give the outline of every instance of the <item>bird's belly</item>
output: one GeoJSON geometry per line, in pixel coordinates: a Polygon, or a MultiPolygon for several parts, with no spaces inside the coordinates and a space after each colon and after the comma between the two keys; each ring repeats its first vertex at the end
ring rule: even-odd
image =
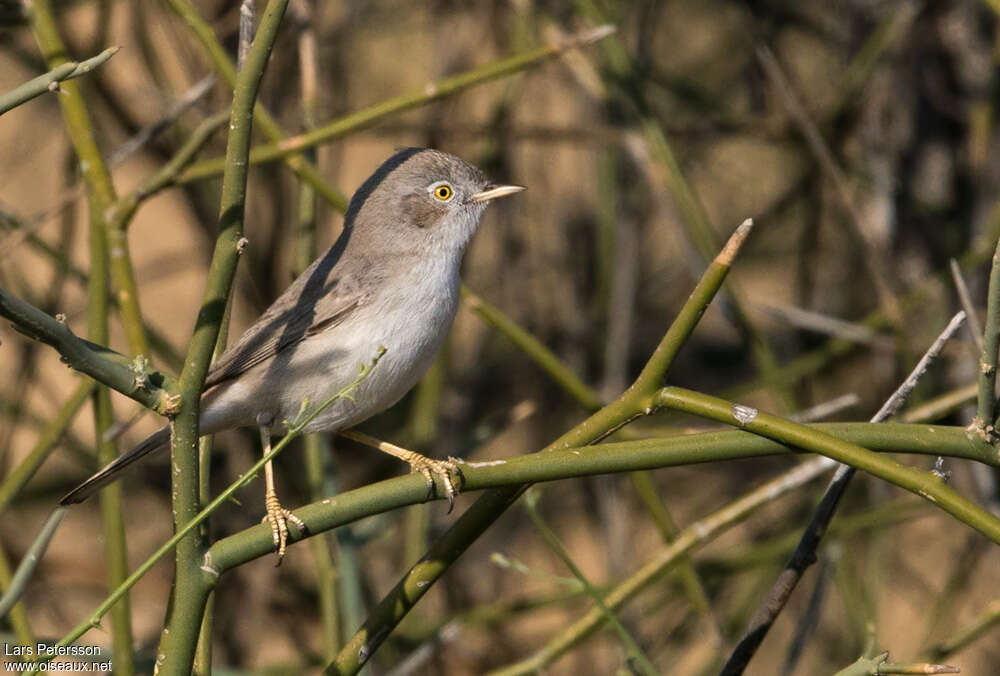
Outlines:
{"type": "Polygon", "coordinates": [[[386,312],[384,308],[370,307],[343,324],[306,339],[256,368],[261,370],[260,377],[247,378],[248,373],[226,385],[205,412],[204,431],[254,424],[260,417],[271,418],[272,431],[281,433],[305,412],[311,411],[355,381],[363,364],[370,364],[383,346],[386,350],[373,370],[361,380],[351,399],[343,398],[328,406],[306,425],[305,432],[348,428],[392,406],[419,380],[433,361],[451,326],[457,307],[457,297],[433,298],[432,302],[407,306],[396,312],[386,312]]]}

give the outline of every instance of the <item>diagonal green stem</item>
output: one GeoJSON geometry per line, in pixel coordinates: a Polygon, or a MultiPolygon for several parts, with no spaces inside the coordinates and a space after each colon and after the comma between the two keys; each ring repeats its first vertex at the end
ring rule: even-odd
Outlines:
{"type": "MultiPolygon", "coordinates": [[[[256,164],[283,160],[307,148],[331,142],[353,132],[370,127],[389,116],[424,106],[480,84],[512,75],[556,57],[570,50],[596,42],[614,31],[611,27],[603,26],[582,33],[560,44],[535,49],[432,83],[416,92],[396,97],[330,122],[304,134],[287,138],[268,145],[255,147],[250,154],[251,163],[256,164]]],[[[203,160],[191,167],[179,178],[182,183],[218,175],[222,169],[222,158],[203,160]]],[[[182,0],[169,0],[175,4],[182,0]]]]}
{"type": "Polygon", "coordinates": [[[79,384],[70,398],[55,415],[44,429],[30,452],[0,483],[0,513],[2,513],[10,503],[30,480],[45,461],[60,439],[72,423],[82,406],[91,395],[96,385],[89,380],[79,384]]]}
{"type": "Polygon", "coordinates": [[[576,564],[555,533],[544,520],[537,508],[536,500],[532,499],[533,495],[530,490],[524,502],[525,507],[533,523],[550,550],[554,552],[580,583],[584,591],[592,600],[606,622],[610,623],[627,652],[627,660],[630,664],[630,671],[640,671],[648,676],[655,676],[659,673],[631,635],[614,613],[606,604],[602,596],[591,584],[580,568],[576,564]]]}
{"type": "MultiPolygon", "coordinates": [[[[350,639],[334,661],[327,665],[327,674],[354,674],[360,669],[403,617],[457,559],[520,496],[527,484],[486,491],[430,548],[427,553],[378,604],[360,630],[350,639]]],[[[618,399],[597,412],[549,445],[545,451],[564,451],[568,448],[593,444],[649,411],[653,411],[654,396],[673,359],[722,285],[736,255],[752,229],[752,222],[748,220],[739,226],[726,245],[708,268],[635,382],[618,399]]]]}
{"type": "Polygon", "coordinates": [[[72,62],[62,63],[46,73],[30,80],[0,96],[0,115],[34,98],[51,91],[59,91],[59,83],[67,80],[85,75],[108,60],[119,51],[120,47],[115,46],[106,49],[99,54],[80,63],[72,62]]]}
{"type": "MultiPolygon", "coordinates": [[[[198,13],[197,9],[190,0],[167,0],[176,14],[182,18],[203,48],[212,64],[230,86],[235,86],[237,78],[236,67],[223,47],[216,38],[211,27],[198,13]]],[[[326,183],[314,165],[298,153],[285,159],[286,163],[301,180],[310,185],[328,202],[340,212],[346,211],[347,201],[343,194],[326,183]]],[[[255,103],[254,112],[255,121],[260,130],[273,142],[279,142],[286,136],[274,118],[260,103],[255,103]]],[[[224,158],[218,158],[214,176],[223,173],[224,158]]]]}

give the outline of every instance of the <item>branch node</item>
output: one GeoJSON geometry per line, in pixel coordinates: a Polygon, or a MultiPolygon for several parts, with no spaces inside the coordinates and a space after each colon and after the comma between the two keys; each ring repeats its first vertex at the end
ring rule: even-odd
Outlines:
{"type": "Polygon", "coordinates": [[[156,410],[160,414],[171,418],[177,415],[180,411],[181,401],[182,398],[180,393],[170,395],[164,392],[159,401],[156,410]]]}
{"type": "Polygon", "coordinates": [[[134,375],[134,387],[139,390],[148,391],[152,388],[148,370],[150,362],[143,354],[139,354],[134,359],[131,366],[131,369],[134,375]]]}
{"type": "Polygon", "coordinates": [[[994,445],[998,440],[995,427],[991,424],[988,424],[980,417],[976,415],[966,429],[967,435],[972,441],[979,441],[987,444],[994,445]]]}

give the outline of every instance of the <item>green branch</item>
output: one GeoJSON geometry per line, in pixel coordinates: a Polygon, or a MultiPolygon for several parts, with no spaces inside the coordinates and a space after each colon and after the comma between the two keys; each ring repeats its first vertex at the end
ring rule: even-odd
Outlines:
{"type": "MultiPolygon", "coordinates": [[[[743,431],[721,431],[680,436],[567,448],[557,453],[542,451],[498,461],[462,464],[466,492],[603,474],[635,471],[799,452],[796,448],[743,431]]],[[[810,430],[846,444],[859,445],[885,453],[914,453],[933,457],[939,455],[974,460],[980,459],[975,445],[966,438],[964,428],[917,424],[826,423],[806,426],[810,430]]],[[[418,474],[390,479],[339,494],[334,498],[304,506],[295,512],[306,524],[311,535],[339,527],[365,517],[425,501],[427,497],[427,484],[418,474]]],[[[219,540],[210,548],[209,557],[220,573],[272,552],[273,544],[268,526],[261,524],[219,540]]],[[[892,473],[888,480],[903,486],[904,475],[892,473]]],[[[302,539],[292,534],[289,543],[302,539]]],[[[439,493],[434,498],[443,499],[445,494],[439,493]]]]}
{"type": "MultiPolygon", "coordinates": [[[[88,110],[77,82],[67,80],[62,87],[63,95],[58,97],[64,123],[76,154],[86,190],[89,215],[89,243],[90,269],[87,292],[88,338],[98,344],[107,344],[109,339],[108,305],[109,275],[113,278],[130,350],[137,358],[148,352],[131,261],[124,236],[108,227],[105,211],[117,200],[110,173],[98,146],[88,110]]],[[[124,579],[127,569],[127,554],[120,486],[114,486],[100,496],[108,586],[113,588],[124,579]]],[[[66,49],[60,36],[50,0],[36,0],[29,8],[31,27],[42,56],[51,69],[66,62],[66,49]]],[[[112,617],[112,644],[116,656],[116,672],[126,676],[134,672],[130,606],[126,600],[116,608],[112,617]]],[[[97,459],[102,465],[113,461],[118,455],[116,444],[105,438],[105,432],[114,423],[109,389],[98,387],[93,396],[97,459]]]]}
{"type": "Polygon", "coordinates": [[[994,600],[969,624],[957,630],[954,634],[930,649],[929,653],[932,659],[942,659],[966,647],[973,642],[984,635],[990,630],[1000,624],[1000,600],[994,600]]]}
{"type": "MultiPolygon", "coordinates": [[[[741,428],[753,433],[811,452],[818,453],[891,482],[930,501],[962,522],[1000,544],[1000,519],[960,496],[935,474],[908,467],[856,445],[811,428],[712,396],[675,387],[666,387],[656,396],[656,404],[668,409],[682,411],[704,418],[741,428]]],[[[970,441],[967,447],[975,449],[975,444],[970,441]]],[[[977,452],[976,458],[982,460],[977,452]]]]}
{"type": "Polygon", "coordinates": [[[89,379],[78,385],[70,398],[60,409],[41,433],[33,448],[28,454],[0,483],[0,512],[1,514],[39,469],[73,421],[83,405],[93,392],[96,384],[89,379]]]}
{"type": "MultiPolygon", "coordinates": [[[[286,159],[308,148],[331,142],[353,132],[368,128],[389,116],[424,106],[475,86],[518,73],[576,48],[591,44],[613,33],[614,27],[602,26],[581,33],[559,44],[535,49],[432,83],[410,94],[399,96],[332,121],[311,131],[267,145],[255,147],[250,154],[250,162],[254,165],[286,159]]],[[[223,163],[222,157],[202,161],[189,168],[179,179],[183,183],[198,180],[218,175],[222,171],[223,163]]],[[[175,4],[180,0],[170,0],[175,4]]]]}
{"type": "MultiPolygon", "coordinates": [[[[512,505],[527,486],[523,484],[486,492],[439,538],[433,543],[425,555],[378,604],[360,630],[350,639],[334,661],[327,665],[326,674],[355,674],[406,614],[470,545],[474,542],[512,505]]],[[[739,227],[707,270],[635,383],[615,401],[598,411],[550,444],[545,451],[559,451],[596,443],[633,420],[653,410],[653,398],[675,355],[721,286],[737,253],[752,229],[752,222],[748,220],[739,227]]]]}
{"type": "MultiPolygon", "coordinates": [[[[231,87],[236,87],[236,68],[226,51],[216,38],[211,26],[199,15],[197,10],[190,0],[168,0],[172,9],[187,25],[202,46],[211,63],[231,87]]],[[[300,179],[311,186],[328,202],[340,212],[346,211],[347,201],[344,195],[326,183],[315,166],[300,154],[284,159],[287,165],[300,179]]],[[[261,131],[273,142],[281,142],[286,136],[272,115],[258,101],[254,108],[255,122],[261,131]]],[[[215,175],[221,174],[224,160],[219,158],[215,175]]]]}
{"type": "Polygon", "coordinates": [[[0,96],[0,115],[36,97],[48,92],[59,92],[59,83],[68,80],[90,73],[94,69],[107,61],[121,49],[118,45],[103,50],[100,54],[82,62],[66,62],[61,64],[44,74],[32,79],[0,96]]]}
{"type": "MultiPolygon", "coordinates": [[[[113,591],[86,620],[75,627],[72,631],[57,642],[55,646],[67,646],[72,644],[89,630],[100,626],[100,620],[151,568],[208,519],[211,514],[224,504],[233,499],[236,491],[251,481],[265,464],[273,459],[301,434],[306,425],[324,410],[338,400],[352,397],[357,388],[375,367],[384,353],[382,348],[369,363],[360,365],[359,372],[354,381],[341,390],[329,397],[314,409],[294,422],[285,435],[274,445],[269,453],[265,454],[253,465],[181,528],[128,577],[121,586],[113,591]]],[[[219,573],[210,551],[198,562],[203,564],[199,581],[199,593],[206,595],[217,581],[219,573]]],[[[273,545],[267,552],[273,551],[273,545]]]]}
{"type": "MultiPolygon", "coordinates": [[[[199,462],[198,451],[200,400],[205,380],[223,321],[240,254],[247,184],[247,155],[250,145],[255,100],[288,0],[271,0],[261,18],[257,32],[235,83],[219,212],[219,231],[196,324],[179,381],[180,406],[172,428],[171,457],[173,486],[172,499],[175,531],[180,533],[199,514],[199,462]]],[[[201,562],[203,547],[196,533],[178,543],[175,554],[175,576],[170,616],[161,637],[159,674],[190,674],[208,591],[202,581],[201,562]]]]}
{"type": "Polygon", "coordinates": [[[162,415],[171,415],[176,413],[178,385],[174,377],[159,371],[149,370],[143,360],[132,360],[114,351],[76,336],[65,323],[0,288],[0,315],[12,321],[15,329],[30,338],[46,343],[58,351],[63,361],[72,368],[123,394],[162,415]]]}

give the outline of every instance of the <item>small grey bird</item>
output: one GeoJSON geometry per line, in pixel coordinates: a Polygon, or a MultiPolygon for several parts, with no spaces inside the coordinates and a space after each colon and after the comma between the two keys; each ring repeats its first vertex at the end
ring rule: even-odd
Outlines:
{"type": "MultiPolygon", "coordinates": [[[[283,421],[294,420],[306,400],[317,404],[355,380],[360,364],[370,361],[382,345],[386,353],[357,389],[352,400],[338,400],[310,422],[304,431],[345,430],[392,406],[422,377],[441,347],[456,314],[460,292],[460,267],[463,254],[489,201],[521,191],[521,186],[491,184],[479,169],[454,156],[433,149],[407,148],[392,155],[361,185],[349,203],[341,236],[325,254],[313,262],[214,365],[208,374],[201,402],[200,434],[204,435],[242,426],[259,426],[266,453],[272,432],[282,432],[283,421]]],[[[169,427],[163,428],[89,478],[62,499],[62,504],[79,503],[116,478],[126,466],[169,443],[169,427]]],[[[453,460],[437,461],[384,443],[383,449],[406,461],[433,485],[432,474],[441,477],[452,499],[455,491],[448,472],[458,472],[453,460]]],[[[279,558],[284,554],[288,520],[303,528],[303,524],[280,505],[274,490],[270,465],[265,468],[267,513],[279,558]]]]}

